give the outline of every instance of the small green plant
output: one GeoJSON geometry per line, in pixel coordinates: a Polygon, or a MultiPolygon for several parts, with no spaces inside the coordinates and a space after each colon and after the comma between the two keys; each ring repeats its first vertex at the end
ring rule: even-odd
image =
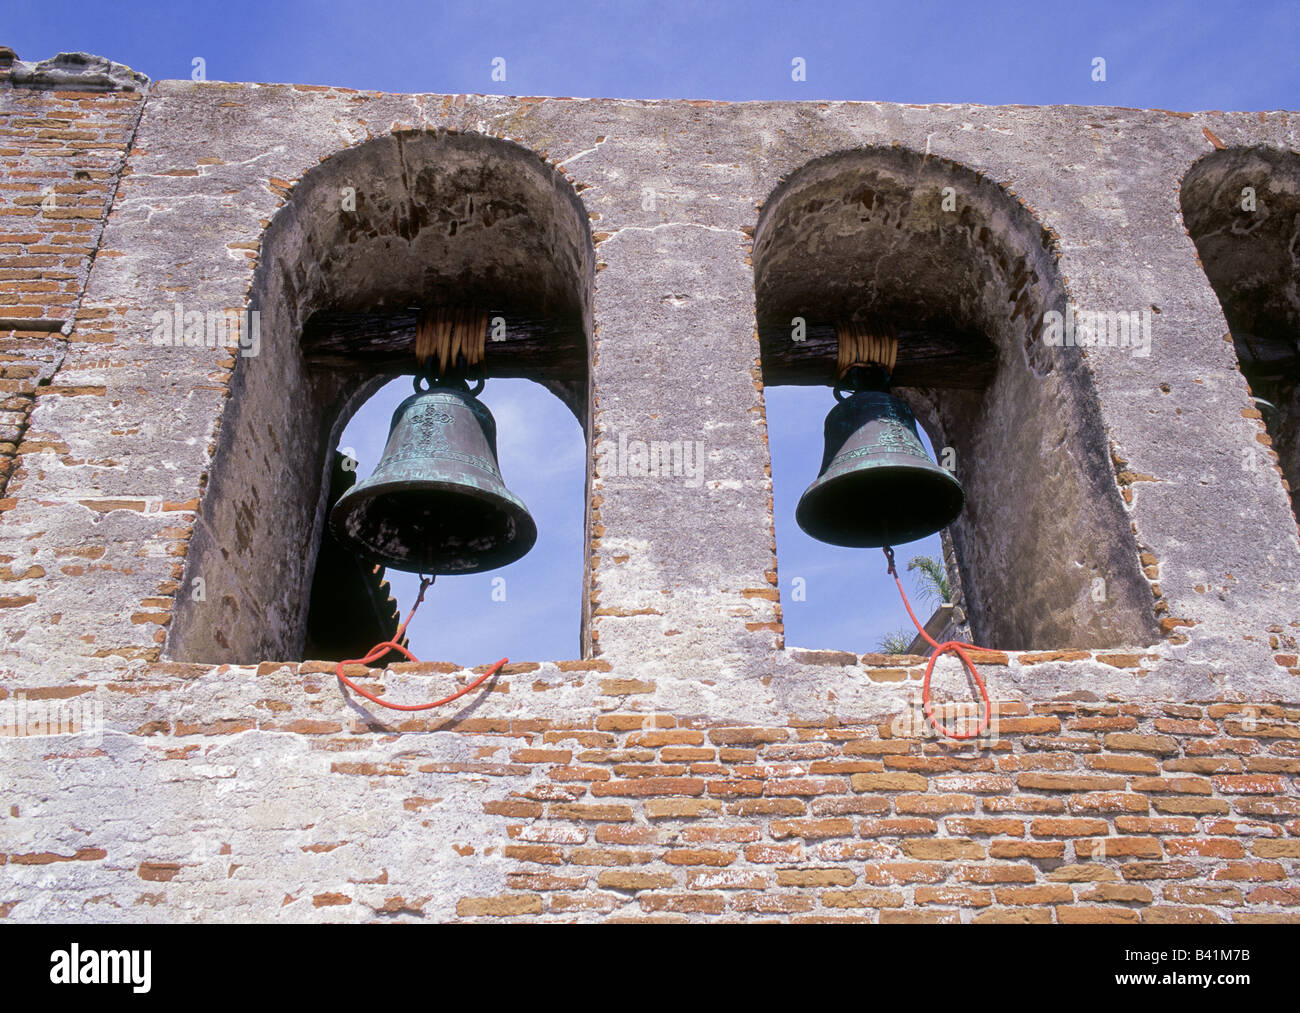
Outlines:
{"type": "Polygon", "coordinates": [[[942,563],[929,556],[918,556],[911,559],[907,565],[908,571],[919,570],[919,575],[916,582],[918,592],[924,601],[934,607],[951,601],[951,590],[946,569],[942,563]]]}
{"type": "Polygon", "coordinates": [[[905,655],[915,635],[903,630],[899,630],[883,635],[878,641],[878,648],[880,653],[891,655],[905,655]]]}

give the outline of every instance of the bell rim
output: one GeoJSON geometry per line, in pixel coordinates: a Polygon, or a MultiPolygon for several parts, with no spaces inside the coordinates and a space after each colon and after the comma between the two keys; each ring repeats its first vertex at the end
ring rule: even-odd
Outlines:
{"type": "Polygon", "coordinates": [[[382,494],[411,491],[407,480],[383,480],[373,483],[367,480],[348,490],[331,509],[328,524],[331,534],[340,542],[368,561],[403,572],[434,574],[444,576],[479,573],[503,567],[519,560],[534,547],[538,534],[536,522],[521,499],[505,487],[491,492],[455,482],[431,481],[424,483],[423,491],[450,492],[486,503],[498,504],[508,503],[519,535],[499,549],[484,555],[479,565],[451,570],[437,567],[412,566],[409,562],[375,550],[343,530],[342,509],[346,504],[351,509],[382,494]]]}
{"type": "MultiPolygon", "coordinates": [[[[930,487],[913,494],[913,499],[930,499],[937,496],[947,500],[949,508],[942,513],[949,518],[935,527],[930,521],[905,530],[892,537],[881,537],[871,534],[860,537],[847,537],[831,525],[819,526],[812,523],[812,515],[820,498],[832,494],[844,496],[846,491],[838,487],[849,485],[863,485],[863,478],[885,480],[885,475],[873,475],[891,462],[882,462],[868,468],[832,475],[819,475],[802,494],[795,508],[795,522],[809,536],[824,543],[849,548],[878,548],[888,545],[903,545],[922,539],[945,529],[959,518],[966,502],[965,490],[958,479],[946,470],[931,464],[931,469],[916,474],[913,479],[930,487]]],[[[866,498],[873,494],[869,491],[857,490],[855,494],[866,498]]]]}

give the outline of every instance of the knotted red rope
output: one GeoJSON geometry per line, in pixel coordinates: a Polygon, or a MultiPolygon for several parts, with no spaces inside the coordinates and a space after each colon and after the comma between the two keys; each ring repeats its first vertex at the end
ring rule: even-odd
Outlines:
{"type": "Polygon", "coordinates": [[[410,612],[391,640],[378,644],[363,658],[340,661],[336,668],[336,676],[342,684],[369,700],[386,708],[402,711],[418,711],[432,709],[453,701],[467,694],[499,671],[508,662],[508,658],[503,658],[494,664],[478,678],[457,692],[436,701],[428,703],[407,705],[391,703],[355,684],[343,674],[344,667],[351,664],[363,664],[368,665],[382,657],[392,650],[398,651],[411,661],[419,661],[400,641],[423,599],[428,588],[433,582],[433,578],[423,577],[418,597],[410,612]]]}
{"type": "Polygon", "coordinates": [[[913,612],[896,570],[893,549],[886,545],[883,550],[888,561],[888,573],[894,578],[904,605],[919,634],[935,649],[931,655],[925,672],[922,691],[922,701],[924,714],[932,727],[943,736],[957,740],[976,738],[986,730],[991,719],[991,705],[985,685],[974,664],[966,652],[966,648],[985,651],[992,650],[978,645],[952,640],[939,643],[930,637],[913,612]],[[935,718],[930,693],[930,681],[935,664],[940,656],[951,651],[956,653],[976,683],[983,701],[983,717],[977,729],[973,732],[959,733],[949,730],[935,718]]]}

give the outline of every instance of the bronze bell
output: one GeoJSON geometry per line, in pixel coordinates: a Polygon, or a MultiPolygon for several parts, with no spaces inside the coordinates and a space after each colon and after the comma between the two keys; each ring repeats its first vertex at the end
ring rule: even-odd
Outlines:
{"type": "Polygon", "coordinates": [[[820,473],[802,495],[796,509],[796,522],[813,538],[836,545],[855,547],[878,547],[905,543],[930,535],[954,521],[964,505],[964,492],[957,478],[931,461],[920,440],[911,408],[884,389],[859,389],[843,399],[838,386],[835,391],[837,402],[825,420],[825,448],[820,473]]]}
{"type": "Polygon", "coordinates": [[[348,491],[331,510],[330,526],[336,537],[363,557],[395,569],[434,575],[474,573],[504,566],[526,555],[536,540],[537,528],[524,503],[505,486],[498,468],[495,423],[490,411],[476,397],[462,381],[436,381],[425,391],[416,378],[415,392],[395,410],[384,452],[372,475],[348,491]]]}

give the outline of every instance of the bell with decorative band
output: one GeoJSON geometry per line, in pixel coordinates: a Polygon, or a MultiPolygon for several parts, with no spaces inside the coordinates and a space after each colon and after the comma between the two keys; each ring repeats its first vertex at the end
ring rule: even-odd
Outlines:
{"type": "Polygon", "coordinates": [[[819,475],[804,492],[796,508],[796,521],[805,532],[821,541],[848,547],[879,547],[910,542],[936,532],[956,519],[964,505],[964,491],[956,478],[931,460],[919,439],[913,413],[905,403],[887,392],[888,378],[868,380],[865,372],[855,368],[848,380],[857,389],[846,398],[835,388],[836,403],[825,420],[825,448],[819,475]]]}
{"type": "Polygon", "coordinates": [[[402,402],[394,413],[384,453],[371,476],[348,491],[331,511],[330,526],[336,537],[364,557],[390,568],[427,574],[459,574],[485,571],[506,565],[526,555],[536,540],[537,528],[524,503],[505,486],[498,469],[495,422],[488,409],[474,396],[482,387],[481,381],[472,393],[462,380],[436,380],[424,391],[417,376],[414,394],[402,402]]]}

